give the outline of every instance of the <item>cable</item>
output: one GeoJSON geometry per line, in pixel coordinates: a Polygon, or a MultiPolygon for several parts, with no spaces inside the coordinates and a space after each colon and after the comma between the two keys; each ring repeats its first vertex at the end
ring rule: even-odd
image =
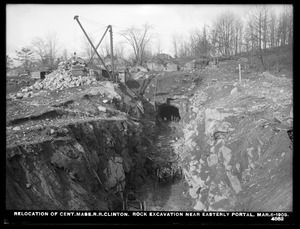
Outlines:
{"type": "Polygon", "coordinates": [[[88,19],[84,17],[79,17],[83,20],[81,21],[84,21],[89,24],[91,25],[98,26],[106,27],[108,26],[101,23],[94,21],[90,19],[88,19]]]}
{"type": "Polygon", "coordinates": [[[96,34],[95,33],[105,29],[108,27],[106,26],[101,28],[88,33],[90,35],[96,34]]]}

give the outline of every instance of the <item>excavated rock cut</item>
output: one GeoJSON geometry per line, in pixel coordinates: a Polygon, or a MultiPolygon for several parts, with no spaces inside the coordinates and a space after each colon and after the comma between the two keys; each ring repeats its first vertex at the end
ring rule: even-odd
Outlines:
{"type": "Polygon", "coordinates": [[[189,186],[189,194],[193,200],[193,209],[200,211],[292,211],[293,194],[292,161],[293,156],[291,131],[292,116],[285,112],[287,106],[291,105],[292,89],[290,80],[267,76],[263,77],[256,82],[248,81],[241,86],[234,87],[226,82],[218,82],[214,85],[201,88],[189,100],[189,113],[184,113],[183,118],[185,124],[183,128],[183,137],[173,144],[174,152],[180,156],[185,176],[189,186]],[[272,88],[266,83],[273,84],[272,88]]]}
{"type": "Polygon", "coordinates": [[[6,209],[35,210],[121,210],[122,194],[128,181],[137,184],[143,182],[143,175],[146,171],[143,166],[145,160],[144,149],[145,141],[141,124],[124,119],[125,120],[100,120],[71,123],[63,127],[64,133],[54,139],[14,146],[7,148],[6,168],[7,172],[6,185],[6,209]]]}

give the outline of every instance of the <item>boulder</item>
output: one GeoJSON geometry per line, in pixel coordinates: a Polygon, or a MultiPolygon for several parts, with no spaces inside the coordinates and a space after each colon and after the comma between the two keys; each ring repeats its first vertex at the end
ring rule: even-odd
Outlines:
{"type": "Polygon", "coordinates": [[[26,92],[28,93],[24,93],[24,98],[28,98],[31,97],[32,93],[30,92],[26,92]]]}
{"type": "Polygon", "coordinates": [[[105,184],[107,188],[112,188],[121,184],[121,182],[125,180],[125,173],[123,167],[123,158],[119,157],[111,157],[105,170],[104,169],[104,173],[106,176],[107,180],[105,184]]]}
{"type": "Polygon", "coordinates": [[[108,110],[106,108],[102,106],[99,106],[97,107],[100,112],[106,112],[108,110]]]}
{"type": "Polygon", "coordinates": [[[22,129],[18,126],[15,127],[11,130],[18,131],[22,129]]]}
{"type": "Polygon", "coordinates": [[[235,87],[231,90],[230,94],[232,95],[237,93],[238,92],[238,88],[236,87],[235,87]]]}
{"type": "Polygon", "coordinates": [[[22,99],[24,96],[24,94],[19,92],[19,93],[16,94],[16,98],[18,99],[22,99]]]}

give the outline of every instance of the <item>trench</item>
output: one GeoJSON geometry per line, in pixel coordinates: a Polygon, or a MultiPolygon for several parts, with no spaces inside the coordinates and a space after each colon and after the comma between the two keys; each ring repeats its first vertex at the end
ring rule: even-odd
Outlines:
{"type": "Polygon", "coordinates": [[[144,209],[139,207],[139,205],[129,205],[126,210],[168,211],[195,211],[192,207],[193,201],[189,195],[189,187],[182,170],[181,160],[180,156],[175,153],[174,147],[172,144],[178,140],[181,136],[180,127],[180,122],[181,118],[179,108],[171,104],[172,99],[168,98],[166,103],[159,104],[157,107],[156,118],[156,124],[157,128],[156,133],[156,137],[152,145],[147,151],[146,156],[145,166],[147,173],[147,178],[143,185],[139,187],[137,187],[129,182],[124,192],[130,195],[134,195],[137,200],[145,205],[144,209]]]}
{"type": "MultiPolygon", "coordinates": [[[[292,169],[289,164],[292,160],[292,138],[288,131],[277,132],[271,127],[263,129],[250,128],[228,145],[228,133],[224,133],[222,123],[218,125],[210,140],[212,144],[207,141],[206,131],[211,125],[206,125],[206,122],[214,123],[213,119],[221,115],[217,109],[208,108],[202,113],[195,109],[194,115],[212,117],[212,119],[207,118],[202,122],[195,121],[193,116],[184,108],[184,102],[180,100],[175,101],[169,97],[166,102],[157,104],[156,121],[157,130],[155,134],[156,138],[146,153],[146,160],[144,166],[147,172],[147,177],[142,185],[125,191],[136,194],[136,198],[147,207],[139,209],[131,206],[125,210],[170,211],[274,211],[285,210],[290,211],[292,207],[292,169]]],[[[253,124],[253,117],[249,116],[245,119],[228,119],[238,129],[253,124]]]]}

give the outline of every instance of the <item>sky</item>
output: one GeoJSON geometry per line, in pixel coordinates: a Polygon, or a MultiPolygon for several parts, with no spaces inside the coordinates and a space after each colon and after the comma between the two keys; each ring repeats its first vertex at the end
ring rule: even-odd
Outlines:
{"type": "MultiPolygon", "coordinates": [[[[152,42],[152,48],[157,47],[157,43],[161,44],[162,52],[172,54],[171,37],[175,34],[187,35],[192,29],[201,28],[205,25],[209,27],[220,14],[228,10],[241,17],[245,16],[255,5],[204,5],[200,4],[190,5],[166,5],[162,4],[138,5],[120,5],[116,4],[108,5],[97,4],[93,5],[89,4],[74,4],[70,5],[58,4],[6,4],[6,51],[7,55],[15,57],[15,50],[21,50],[22,47],[30,47],[33,37],[44,37],[50,33],[56,33],[59,41],[61,51],[66,48],[69,53],[79,52],[83,41],[83,33],[78,24],[73,18],[77,14],[81,23],[87,33],[94,37],[96,46],[108,25],[112,25],[113,33],[114,43],[121,43],[125,41],[120,32],[124,29],[133,25],[138,26],[148,23],[153,26],[156,37],[152,42]]],[[[272,5],[275,9],[282,8],[282,5],[272,5]]],[[[103,45],[110,37],[106,36],[103,45]]]]}

